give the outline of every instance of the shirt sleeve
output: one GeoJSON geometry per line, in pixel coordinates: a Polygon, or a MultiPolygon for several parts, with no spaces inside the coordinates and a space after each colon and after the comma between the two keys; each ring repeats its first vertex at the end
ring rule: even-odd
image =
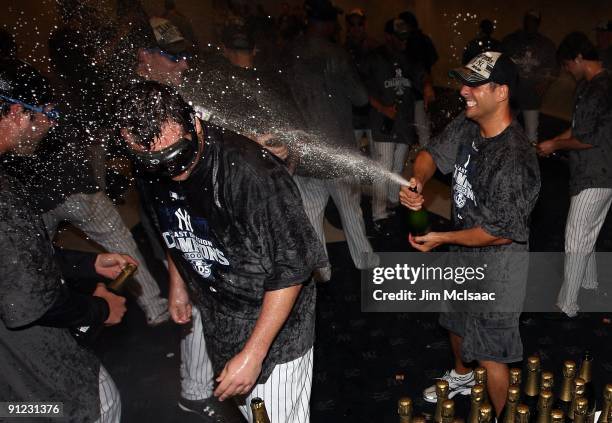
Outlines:
{"type": "Polygon", "coordinates": [[[529,230],[529,218],[538,196],[540,185],[539,172],[536,158],[516,156],[512,159],[508,160],[509,153],[499,155],[497,160],[492,165],[491,182],[486,193],[479,197],[480,218],[477,223],[489,234],[497,237],[509,239],[515,242],[522,243],[528,242],[529,230]]]}
{"type": "Polygon", "coordinates": [[[278,172],[274,178],[269,178],[255,190],[268,194],[260,207],[252,215],[251,223],[261,236],[264,253],[268,256],[266,262],[270,264],[267,270],[268,275],[264,284],[264,291],[281,289],[306,282],[314,270],[327,265],[323,247],[315,233],[305,213],[299,192],[293,181],[288,174],[280,176],[278,172]]]}
{"type": "Polygon", "coordinates": [[[448,174],[453,170],[458,151],[460,137],[466,135],[463,129],[466,123],[465,115],[463,113],[458,116],[444,129],[442,133],[437,136],[427,145],[426,150],[431,154],[438,169],[444,174],[448,174]]]}
{"type": "Polygon", "coordinates": [[[612,121],[612,96],[609,89],[595,89],[593,90],[584,90],[576,107],[573,118],[572,133],[573,137],[583,143],[597,146],[604,142],[610,142],[609,135],[611,133],[612,121]]]}

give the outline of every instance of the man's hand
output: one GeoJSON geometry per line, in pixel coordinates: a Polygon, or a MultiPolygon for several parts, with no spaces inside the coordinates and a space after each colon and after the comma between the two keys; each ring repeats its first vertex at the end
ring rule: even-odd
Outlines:
{"type": "Polygon", "coordinates": [[[174,322],[178,324],[186,324],[191,320],[192,312],[192,307],[185,284],[181,280],[170,284],[168,301],[170,314],[174,322]]]}
{"type": "Polygon", "coordinates": [[[412,247],[419,251],[423,252],[427,252],[445,243],[441,233],[434,232],[430,232],[425,235],[421,236],[414,236],[411,234],[409,234],[409,242],[412,247]]]}
{"type": "Polygon", "coordinates": [[[216,380],[219,384],[214,393],[221,401],[234,396],[247,394],[253,387],[262,369],[262,360],[257,358],[254,354],[248,353],[243,350],[227,362],[219,377],[216,380]]]}
{"type": "Polygon", "coordinates": [[[423,185],[421,181],[416,178],[412,177],[409,181],[409,186],[402,186],[399,195],[401,204],[413,211],[417,211],[421,209],[424,202],[424,198],[421,193],[423,189],[423,185]],[[416,188],[416,192],[414,191],[416,188]]]}
{"type": "Polygon", "coordinates": [[[125,305],[126,299],[113,293],[109,291],[103,283],[98,283],[96,289],[92,295],[102,298],[107,301],[109,308],[109,315],[107,319],[104,323],[107,326],[111,326],[120,323],[126,311],[126,307],[125,305]]]}
{"type": "Polygon", "coordinates": [[[120,273],[127,264],[132,264],[138,266],[138,264],[133,258],[128,255],[113,253],[103,253],[97,255],[94,265],[96,273],[108,279],[114,279],[119,276],[120,273]]]}
{"type": "Polygon", "coordinates": [[[397,115],[397,109],[396,105],[391,105],[393,106],[383,106],[378,110],[387,117],[391,119],[396,120],[395,119],[397,115]]]}
{"type": "Polygon", "coordinates": [[[552,139],[552,140],[543,141],[543,142],[537,144],[536,147],[536,151],[539,156],[544,157],[548,157],[552,154],[556,152],[558,144],[557,144],[556,140],[552,139]]]}
{"type": "Polygon", "coordinates": [[[431,84],[425,84],[423,92],[424,103],[425,111],[428,111],[430,103],[434,102],[436,98],[435,96],[435,92],[431,84]]]}

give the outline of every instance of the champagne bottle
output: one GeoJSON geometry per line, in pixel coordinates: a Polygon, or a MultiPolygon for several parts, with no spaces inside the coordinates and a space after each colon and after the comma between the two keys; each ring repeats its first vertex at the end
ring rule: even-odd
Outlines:
{"type": "Polygon", "coordinates": [[[541,390],[538,403],[538,412],[537,423],[551,423],[551,415],[550,415],[553,403],[553,393],[549,390],[541,390]]]}
{"type": "Polygon", "coordinates": [[[570,420],[574,420],[574,416],[576,408],[576,404],[577,400],[584,396],[585,381],[578,377],[574,379],[572,390],[572,400],[568,411],[567,416],[570,420]]]}
{"type": "Polygon", "coordinates": [[[260,398],[253,398],[251,401],[251,408],[253,416],[253,423],[271,423],[267,413],[264,401],[260,398]]]}
{"type": "Polygon", "coordinates": [[[522,373],[521,369],[517,368],[512,368],[509,370],[510,376],[510,385],[515,385],[520,386],[522,381],[521,379],[522,373]]]}
{"type": "Polygon", "coordinates": [[[413,419],[413,423],[427,423],[427,419],[422,415],[418,416],[415,416],[413,419]]]}
{"type": "Polygon", "coordinates": [[[407,397],[401,397],[398,402],[398,407],[399,423],[412,423],[413,406],[411,398],[407,397]]]}
{"type": "Polygon", "coordinates": [[[478,417],[479,415],[478,423],[491,423],[493,416],[493,409],[491,405],[489,404],[482,404],[479,409],[478,417]]]}
{"type": "Polygon", "coordinates": [[[585,381],[584,396],[588,402],[589,408],[587,411],[587,420],[594,419],[594,415],[597,404],[595,393],[591,382],[592,380],[593,357],[589,351],[585,351],[582,362],[580,368],[578,372],[578,377],[585,381]]]}
{"type": "MultiPolygon", "coordinates": [[[[414,236],[419,236],[424,235],[429,232],[430,223],[429,222],[429,215],[427,211],[423,206],[419,211],[409,210],[408,217],[408,225],[410,233],[414,236]]],[[[408,189],[413,192],[417,192],[417,187],[409,187],[408,189]]]]}
{"type": "Polygon", "coordinates": [[[455,413],[455,408],[454,401],[448,399],[443,402],[442,407],[442,423],[452,423],[455,413]]]}
{"type": "Polygon", "coordinates": [[[506,404],[502,413],[503,417],[503,423],[515,423],[516,419],[517,408],[520,398],[520,389],[519,385],[510,385],[508,389],[507,398],[506,404]]]}
{"type": "Polygon", "coordinates": [[[520,404],[517,408],[517,417],[516,422],[519,423],[528,423],[529,421],[530,411],[528,406],[524,404],[520,404]]]}
{"type": "MultiPolygon", "coordinates": [[[[100,334],[104,326],[103,322],[96,325],[76,327],[71,330],[73,336],[79,344],[88,347],[92,345],[95,340],[100,334]]],[[[128,263],[122,270],[118,277],[108,285],[108,289],[118,294],[121,292],[126,282],[135,272],[138,266],[128,263]]]]}
{"type": "Polygon", "coordinates": [[[554,374],[551,372],[547,371],[543,371],[541,375],[541,381],[540,386],[541,390],[547,390],[552,392],[553,391],[554,383],[554,374]]]}
{"type": "Polygon", "coordinates": [[[529,407],[530,414],[535,420],[537,413],[537,406],[540,388],[539,389],[540,375],[540,358],[536,356],[530,356],[527,361],[527,377],[524,389],[523,403],[529,407]]]}
{"type": "Polygon", "coordinates": [[[575,406],[574,419],[574,423],[586,423],[588,408],[588,400],[583,397],[579,397],[576,401],[575,406]]]}
{"type": "Polygon", "coordinates": [[[476,384],[472,387],[471,392],[471,406],[470,413],[468,419],[468,423],[478,423],[480,406],[483,404],[484,392],[484,386],[476,384]]]}
{"type": "Polygon", "coordinates": [[[604,405],[598,423],[612,423],[612,420],[609,419],[609,415],[612,410],[612,384],[607,384],[604,389],[603,396],[604,405]]]}
{"type": "Polygon", "coordinates": [[[434,418],[435,423],[441,423],[442,419],[442,414],[443,402],[448,399],[449,387],[448,381],[442,379],[436,382],[436,389],[437,401],[435,413],[434,418]]]}
{"type": "Polygon", "coordinates": [[[573,382],[576,375],[576,362],[568,360],[564,362],[563,367],[563,379],[558,400],[556,407],[564,412],[566,419],[570,419],[569,415],[569,411],[572,399],[573,382]]]}
{"type": "Polygon", "coordinates": [[[555,409],[551,411],[551,423],[563,423],[565,422],[565,418],[564,413],[561,409],[555,409]]]}
{"type": "Polygon", "coordinates": [[[489,404],[488,390],[487,381],[487,369],[483,367],[479,367],[474,370],[475,385],[476,384],[482,385],[484,389],[483,398],[483,404],[489,404]]]}

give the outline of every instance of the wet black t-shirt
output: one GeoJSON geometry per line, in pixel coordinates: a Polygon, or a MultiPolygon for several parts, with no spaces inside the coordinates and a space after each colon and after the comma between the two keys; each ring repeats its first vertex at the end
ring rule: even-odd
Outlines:
{"type": "Polygon", "coordinates": [[[275,365],[293,360],[306,352],[314,343],[314,322],[315,288],[311,278],[313,270],[326,264],[323,249],[305,213],[298,189],[281,163],[255,143],[234,133],[207,126],[207,140],[202,158],[187,181],[177,182],[167,180],[153,183],[149,200],[155,207],[162,237],[181,275],[188,285],[193,300],[201,309],[206,340],[215,372],[219,373],[228,360],[241,351],[254,329],[266,292],[302,284],[302,289],[291,313],[270,349],[264,363],[259,383],[265,382],[275,365]]]}
{"type": "MultiPolygon", "coordinates": [[[[530,144],[518,123],[514,121],[500,134],[491,138],[483,138],[478,124],[461,114],[446,127],[444,131],[429,144],[427,148],[441,172],[447,174],[453,171],[452,192],[453,200],[452,204],[454,225],[457,230],[468,229],[479,226],[491,235],[512,240],[513,244],[487,247],[478,250],[487,251],[528,251],[529,227],[529,217],[537,200],[540,186],[539,167],[534,149],[530,144]]],[[[462,247],[458,250],[471,251],[479,249],[462,247]]]]}
{"type": "MultiPolygon", "coordinates": [[[[0,267],[2,271],[0,278],[0,399],[6,401],[64,402],[64,416],[70,417],[70,421],[87,422],[95,421],[99,416],[99,397],[98,384],[99,362],[95,356],[78,345],[66,329],[30,325],[44,315],[57,299],[61,288],[61,277],[53,259],[53,251],[41,219],[30,211],[29,205],[23,200],[27,197],[19,182],[0,171],[0,267]]],[[[50,419],[50,421],[65,421],[62,419],[50,419]]]]}
{"type": "Polygon", "coordinates": [[[612,76],[609,71],[605,71],[588,81],[581,82],[577,89],[575,104],[572,122],[572,135],[582,143],[591,144],[593,148],[582,150],[573,150],[569,152],[570,164],[570,195],[576,195],[586,188],[612,188],[612,76]]]}

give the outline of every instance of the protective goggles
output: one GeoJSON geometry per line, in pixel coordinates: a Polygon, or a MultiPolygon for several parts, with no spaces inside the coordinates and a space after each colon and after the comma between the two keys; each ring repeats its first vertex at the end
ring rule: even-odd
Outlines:
{"type": "Polygon", "coordinates": [[[142,167],[145,171],[152,173],[161,173],[170,177],[174,177],[179,175],[191,167],[194,163],[197,157],[199,146],[199,141],[195,128],[190,128],[191,139],[183,137],[172,145],[159,151],[139,151],[130,149],[132,155],[136,163],[142,167]]]}
{"type": "Polygon", "coordinates": [[[6,96],[0,94],[0,98],[11,103],[18,104],[26,109],[34,112],[43,114],[52,120],[58,120],[60,116],[59,112],[55,109],[49,110],[45,110],[45,106],[35,106],[21,101],[10,97],[6,96]]]}
{"type": "Polygon", "coordinates": [[[145,49],[144,51],[150,54],[158,54],[176,63],[180,62],[181,60],[185,60],[189,61],[193,57],[191,54],[185,53],[178,55],[173,55],[166,52],[158,48],[148,48],[150,49],[145,49]]]}

